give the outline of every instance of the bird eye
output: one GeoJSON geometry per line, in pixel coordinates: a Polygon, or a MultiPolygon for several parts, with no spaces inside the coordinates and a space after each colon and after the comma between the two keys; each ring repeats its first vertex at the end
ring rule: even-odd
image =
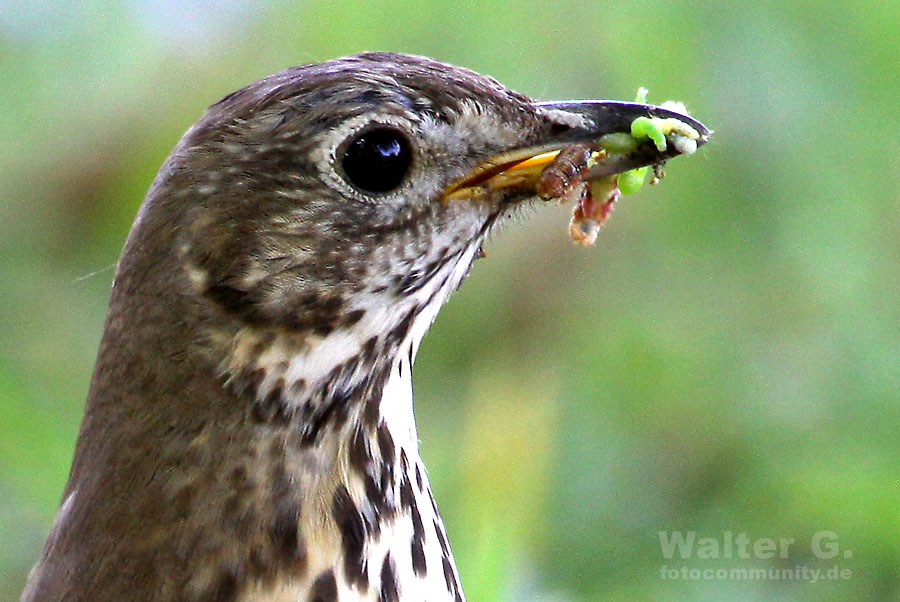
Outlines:
{"type": "Polygon", "coordinates": [[[379,127],[364,130],[347,144],[340,159],[343,173],[348,182],[365,193],[384,193],[397,188],[403,181],[411,165],[412,155],[409,141],[401,131],[392,127],[379,127]]]}

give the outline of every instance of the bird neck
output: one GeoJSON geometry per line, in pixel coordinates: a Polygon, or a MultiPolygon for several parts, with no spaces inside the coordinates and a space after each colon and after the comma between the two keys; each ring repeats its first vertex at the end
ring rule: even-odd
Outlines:
{"type": "MultiPolygon", "coordinates": [[[[300,570],[291,574],[291,562],[282,563],[288,575],[251,592],[253,600],[315,599],[314,592],[337,593],[337,599],[430,600],[460,602],[464,599],[449,543],[420,456],[413,409],[412,366],[418,345],[447,296],[457,287],[472,261],[469,255],[458,265],[448,265],[433,285],[385,307],[385,313],[365,317],[353,327],[320,336],[244,328],[212,346],[228,350],[219,366],[228,388],[237,398],[249,400],[246,428],[251,432],[252,457],[264,460],[266,485],[251,492],[244,507],[277,509],[262,534],[265,540],[281,541],[288,558],[302,559],[300,570]]],[[[198,581],[195,591],[211,591],[208,583],[198,581]]]]}
{"type": "MultiPolygon", "coordinates": [[[[413,409],[412,364],[423,329],[415,329],[418,319],[409,320],[408,333],[392,355],[380,355],[377,369],[360,369],[356,355],[332,361],[329,369],[318,366],[324,378],[316,384],[294,385],[295,362],[307,367],[298,373],[313,374],[309,361],[322,363],[332,349],[324,339],[301,356],[274,361],[281,353],[253,354],[277,373],[257,372],[255,402],[251,413],[256,424],[255,456],[267,458],[270,485],[255,492],[253,506],[282,508],[271,523],[282,528],[264,535],[287,544],[282,551],[303,561],[297,573],[247,592],[248,600],[304,599],[326,599],[334,591],[341,600],[464,600],[454,561],[419,452],[413,409]]],[[[252,385],[235,378],[230,385],[241,391],[252,385]]],[[[208,584],[197,582],[196,591],[210,591],[208,584]]],[[[258,346],[258,341],[245,341],[234,348],[239,350],[247,344],[258,346]]],[[[276,338],[269,345],[285,345],[276,338]]]]}
{"type": "Polygon", "coordinates": [[[153,274],[175,266],[150,264],[119,272],[63,506],[45,551],[55,558],[33,579],[39,591],[44,582],[87,599],[118,599],[131,594],[136,581],[147,585],[131,599],[142,602],[165,600],[271,601],[290,600],[360,600],[458,602],[464,600],[448,541],[419,455],[412,405],[411,366],[419,343],[445,300],[463,279],[477,250],[477,243],[460,251],[451,262],[437,263],[419,279],[399,282],[403,295],[361,297],[355,301],[367,309],[352,325],[317,334],[197,316],[197,304],[190,295],[172,293],[162,304],[153,274]]]}

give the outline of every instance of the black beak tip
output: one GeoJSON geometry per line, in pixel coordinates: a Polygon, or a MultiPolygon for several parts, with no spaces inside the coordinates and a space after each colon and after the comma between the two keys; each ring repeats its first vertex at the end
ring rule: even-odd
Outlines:
{"type": "Polygon", "coordinates": [[[577,100],[573,101],[540,102],[535,105],[545,110],[559,110],[582,115],[593,125],[586,131],[580,132],[581,136],[588,133],[598,137],[607,133],[629,131],[631,123],[639,117],[675,118],[685,123],[698,132],[699,136],[697,143],[699,147],[707,142],[711,131],[702,123],[690,116],[659,106],[633,102],[601,100],[577,100]]]}

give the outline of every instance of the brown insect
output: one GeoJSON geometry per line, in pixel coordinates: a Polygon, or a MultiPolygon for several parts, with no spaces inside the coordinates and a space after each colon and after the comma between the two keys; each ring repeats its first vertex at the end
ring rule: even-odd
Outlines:
{"type": "Polygon", "coordinates": [[[536,185],[536,191],[539,197],[544,200],[555,199],[561,203],[571,200],[575,202],[569,233],[573,240],[583,245],[592,245],[596,240],[600,228],[606,221],[620,195],[617,176],[611,176],[587,182],[582,179],[592,159],[602,158],[604,152],[598,145],[590,143],[579,143],[563,148],[553,160],[542,172],[536,185]]]}
{"type": "Polygon", "coordinates": [[[556,199],[562,202],[576,189],[584,185],[582,178],[584,172],[588,169],[591,156],[597,152],[601,152],[598,144],[588,143],[578,143],[561,149],[559,153],[553,160],[542,172],[536,184],[536,191],[539,197],[544,200],[556,199]]]}

